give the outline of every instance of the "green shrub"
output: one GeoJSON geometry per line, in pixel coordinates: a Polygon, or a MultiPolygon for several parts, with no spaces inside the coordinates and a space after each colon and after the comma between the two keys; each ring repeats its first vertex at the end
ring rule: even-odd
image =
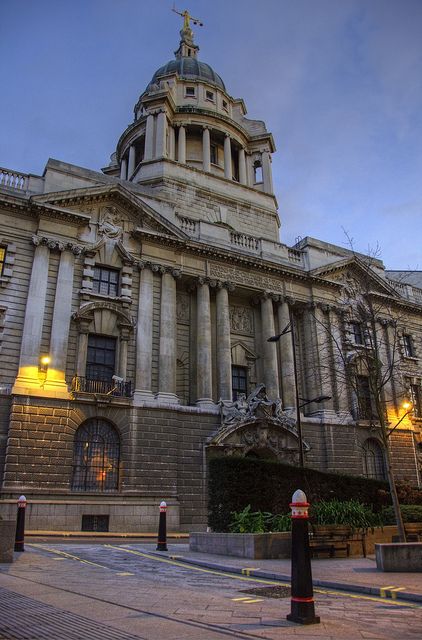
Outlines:
{"type": "MultiPolygon", "coordinates": [[[[402,514],[403,522],[406,523],[422,522],[422,505],[408,505],[404,504],[400,506],[400,508],[402,514]]],[[[381,513],[382,521],[384,525],[396,525],[394,510],[392,506],[388,506],[383,509],[381,513]]]]}
{"type": "Polygon", "coordinates": [[[312,505],[310,513],[311,521],[316,524],[325,525],[344,525],[352,527],[352,529],[367,529],[381,524],[381,519],[379,514],[375,514],[371,508],[354,499],[345,501],[341,501],[337,499],[328,501],[322,500],[312,505]]]}
{"type": "Polygon", "coordinates": [[[262,512],[260,511],[252,512],[250,503],[241,512],[231,512],[232,519],[229,526],[230,533],[254,533],[277,532],[284,532],[291,530],[291,521],[290,514],[272,514],[268,512],[262,512]]]}
{"type": "MultiPolygon", "coordinates": [[[[362,477],[320,472],[314,469],[297,467],[273,461],[247,458],[216,458],[209,460],[209,513],[208,524],[215,531],[228,531],[232,519],[231,512],[240,512],[249,504],[252,512],[260,511],[275,514],[288,513],[292,495],[296,489],[301,489],[306,493],[308,500],[311,504],[321,500],[328,501],[334,499],[345,501],[358,498],[360,502],[372,508],[376,514],[391,503],[388,483],[362,477]]],[[[399,495],[411,495],[411,502],[422,504],[422,491],[410,488],[404,484],[399,486],[399,495]]]]}

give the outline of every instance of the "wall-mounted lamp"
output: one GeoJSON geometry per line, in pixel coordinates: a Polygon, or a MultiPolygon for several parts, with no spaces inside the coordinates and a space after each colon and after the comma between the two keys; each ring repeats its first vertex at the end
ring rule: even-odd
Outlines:
{"type": "Polygon", "coordinates": [[[48,368],[48,366],[50,362],[50,357],[47,355],[43,355],[45,356],[41,356],[40,359],[39,370],[42,372],[46,372],[48,368]]]}

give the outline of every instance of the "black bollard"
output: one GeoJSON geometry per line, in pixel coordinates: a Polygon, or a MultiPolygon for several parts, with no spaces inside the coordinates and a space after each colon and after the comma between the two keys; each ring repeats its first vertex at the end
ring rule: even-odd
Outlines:
{"type": "Polygon", "coordinates": [[[320,617],[315,615],[311,565],[309,543],[308,520],[308,509],[309,505],[305,493],[298,489],[293,495],[290,506],[292,510],[292,549],[291,556],[292,560],[291,571],[291,612],[286,616],[287,620],[301,624],[315,624],[320,622],[320,617]]]}
{"type": "Polygon", "coordinates": [[[159,528],[158,531],[158,538],[156,550],[163,551],[168,551],[167,545],[166,536],[166,516],[167,506],[165,501],[162,501],[160,504],[159,528]]]}
{"type": "Polygon", "coordinates": [[[23,494],[18,498],[17,519],[15,541],[14,551],[19,552],[24,552],[25,519],[25,512],[27,504],[26,498],[23,494]]]}

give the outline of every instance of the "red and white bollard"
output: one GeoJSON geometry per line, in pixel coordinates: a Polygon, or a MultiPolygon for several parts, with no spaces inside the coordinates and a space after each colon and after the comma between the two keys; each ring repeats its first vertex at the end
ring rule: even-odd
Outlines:
{"type": "Polygon", "coordinates": [[[305,493],[298,489],[293,495],[291,504],[290,505],[292,512],[291,516],[292,520],[292,546],[291,557],[292,561],[291,570],[291,612],[285,617],[290,621],[302,624],[315,624],[320,622],[320,617],[315,615],[309,542],[308,519],[308,511],[309,505],[305,493]]]}
{"type": "Polygon", "coordinates": [[[24,552],[25,517],[25,514],[27,503],[25,495],[21,495],[18,500],[17,519],[15,541],[14,551],[19,552],[24,552]]]}
{"type": "Polygon", "coordinates": [[[167,505],[165,501],[161,501],[160,506],[159,526],[158,533],[158,538],[156,550],[163,551],[168,551],[167,545],[166,536],[166,519],[167,505]]]}

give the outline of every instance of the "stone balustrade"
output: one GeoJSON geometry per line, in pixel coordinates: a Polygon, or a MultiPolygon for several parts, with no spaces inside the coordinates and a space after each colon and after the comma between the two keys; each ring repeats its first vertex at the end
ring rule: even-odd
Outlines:
{"type": "Polygon", "coordinates": [[[6,187],[17,190],[21,191],[25,191],[28,186],[29,176],[15,171],[4,168],[0,168],[0,187],[6,187]]]}
{"type": "Polygon", "coordinates": [[[240,248],[255,251],[259,251],[260,247],[260,241],[256,238],[243,233],[231,232],[230,235],[230,240],[231,244],[238,248],[240,248]]]}

